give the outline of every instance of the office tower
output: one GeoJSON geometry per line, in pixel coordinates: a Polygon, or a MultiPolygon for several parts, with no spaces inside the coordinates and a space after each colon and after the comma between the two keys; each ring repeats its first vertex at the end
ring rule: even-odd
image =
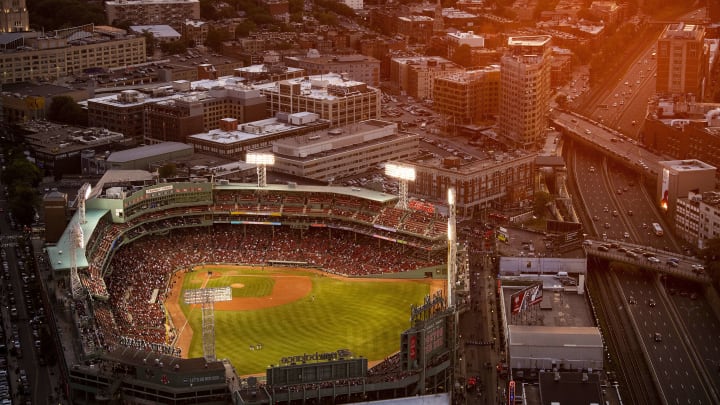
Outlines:
{"type": "Polygon", "coordinates": [[[518,36],[508,38],[508,50],[501,59],[501,69],[499,115],[499,134],[519,147],[526,149],[531,149],[543,139],[547,125],[547,119],[546,115],[549,107],[551,74],[551,36],[539,35],[541,36],[518,36]]]}
{"type": "Polygon", "coordinates": [[[668,24],[658,40],[657,55],[657,69],[656,92],[661,93],[681,94],[692,93],[702,99],[704,90],[705,75],[709,52],[704,43],[705,35],[705,28],[699,25],[680,23],[668,24]]]}

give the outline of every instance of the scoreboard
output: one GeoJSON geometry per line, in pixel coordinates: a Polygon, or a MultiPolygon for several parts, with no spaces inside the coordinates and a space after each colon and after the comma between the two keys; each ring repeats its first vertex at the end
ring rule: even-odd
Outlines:
{"type": "Polygon", "coordinates": [[[446,311],[436,314],[431,318],[426,320],[417,321],[414,326],[402,333],[401,338],[401,363],[402,369],[406,371],[419,369],[431,363],[433,358],[450,350],[451,336],[448,335],[448,331],[451,331],[451,324],[453,319],[451,311],[446,311]]]}

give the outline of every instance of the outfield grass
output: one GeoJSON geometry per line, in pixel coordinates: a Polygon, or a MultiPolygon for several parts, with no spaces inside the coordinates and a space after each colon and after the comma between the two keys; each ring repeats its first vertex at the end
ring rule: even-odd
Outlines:
{"type": "MultiPolygon", "coordinates": [[[[427,283],[402,281],[392,282],[358,281],[347,282],[301,270],[281,270],[275,273],[290,272],[294,275],[307,275],[311,278],[313,285],[311,294],[293,303],[276,307],[247,311],[215,311],[216,354],[218,359],[228,358],[240,375],[264,373],[268,365],[277,364],[282,357],[318,352],[330,352],[342,348],[350,349],[354,355],[366,357],[370,360],[380,360],[399,349],[400,333],[409,327],[409,308],[411,304],[420,304],[431,289],[427,283]],[[262,343],[262,350],[250,350],[248,346],[262,343]]],[[[207,287],[221,287],[236,283],[244,284],[243,288],[233,290],[233,297],[260,297],[270,295],[274,282],[267,272],[256,269],[243,269],[242,273],[253,277],[233,276],[223,276],[209,280],[207,287]]],[[[202,357],[201,311],[181,303],[181,307],[194,331],[189,357],[202,357]]],[[[190,281],[192,273],[188,273],[183,282],[183,289],[200,288],[197,284],[190,281]]],[[[215,275],[229,271],[239,272],[240,268],[207,268],[215,275]]]]}

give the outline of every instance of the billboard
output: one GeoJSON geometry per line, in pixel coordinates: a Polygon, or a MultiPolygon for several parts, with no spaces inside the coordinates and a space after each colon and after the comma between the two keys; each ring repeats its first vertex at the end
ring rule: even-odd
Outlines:
{"type": "Polygon", "coordinates": [[[533,305],[539,304],[542,300],[543,296],[543,292],[542,283],[536,283],[521,290],[511,295],[511,314],[516,315],[533,305]]]}
{"type": "Polygon", "coordinates": [[[660,205],[663,210],[667,211],[668,207],[669,191],[669,182],[670,174],[669,169],[663,167],[662,172],[661,197],[660,205]]]}

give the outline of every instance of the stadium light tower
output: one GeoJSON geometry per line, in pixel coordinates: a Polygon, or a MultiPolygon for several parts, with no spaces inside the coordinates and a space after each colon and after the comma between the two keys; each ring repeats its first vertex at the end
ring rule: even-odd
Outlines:
{"type": "Polygon", "coordinates": [[[448,211],[449,211],[447,228],[448,246],[447,273],[447,303],[448,307],[452,307],[454,303],[454,282],[457,266],[456,214],[456,203],[455,188],[449,188],[447,193],[448,199],[448,211]]]}
{"type": "Polygon", "coordinates": [[[70,285],[72,297],[76,299],[82,298],[84,291],[84,287],[79,277],[77,266],[77,257],[76,259],[77,249],[84,248],[84,233],[79,223],[76,223],[71,230],[70,237],[70,258],[71,262],[70,277],[70,285]]]}
{"type": "Polygon", "coordinates": [[[221,287],[219,288],[205,288],[189,290],[185,290],[184,298],[185,304],[201,304],[202,312],[202,333],[204,358],[209,362],[216,360],[215,351],[214,311],[214,302],[232,301],[232,292],[231,287],[221,287]]]}
{"type": "Polygon", "coordinates": [[[393,163],[387,163],[385,166],[385,174],[390,177],[398,179],[399,183],[399,200],[396,206],[397,208],[406,209],[408,208],[408,181],[415,181],[416,175],[415,168],[408,166],[401,165],[393,163]]]}
{"type": "Polygon", "coordinates": [[[246,153],[246,162],[250,164],[255,164],[257,168],[258,186],[262,188],[267,186],[266,175],[266,167],[274,165],[275,161],[274,155],[267,153],[246,153]]]}
{"type": "Polygon", "coordinates": [[[78,202],[79,224],[86,224],[85,207],[85,202],[89,197],[92,189],[90,183],[84,183],[82,187],[78,190],[78,202]]]}

